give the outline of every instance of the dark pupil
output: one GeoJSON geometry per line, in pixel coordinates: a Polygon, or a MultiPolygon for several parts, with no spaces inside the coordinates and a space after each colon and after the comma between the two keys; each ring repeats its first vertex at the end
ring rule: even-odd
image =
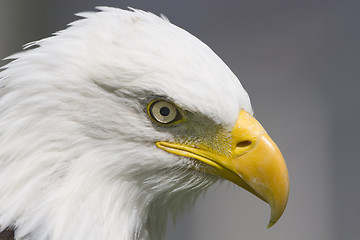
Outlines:
{"type": "Polygon", "coordinates": [[[166,107],[162,107],[160,110],[160,114],[163,116],[168,116],[170,112],[170,109],[166,107]]]}

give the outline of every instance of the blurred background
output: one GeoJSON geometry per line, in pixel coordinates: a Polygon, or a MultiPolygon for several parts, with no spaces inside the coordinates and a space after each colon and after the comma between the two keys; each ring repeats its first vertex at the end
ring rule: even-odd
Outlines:
{"type": "Polygon", "coordinates": [[[270,208],[259,199],[230,183],[224,182],[211,188],[203,198],[198,201],[194,207],[177,220],[175,226],[169,221],[166,240],[229,240],[242,239],[295,240],[314,239],[319,240],[360,239],[360,161],[359,157],[360,115],[360,45],[360,1],[327,1],[266,0],[254,1],[232,0],[222,1],[211,0],[183,1],[157,0],[109,1],[91,0],[0,0],[0,59],[20,50],[23,44],[49,36],[56,31],[64,29],[69,22],[77,19],[74,13],[93,10],[95,6],[104,5],[124,8],[128,6],[166,15],[171,22],[185,29],[209,45],[228,65],[238,77],[249,94],[257,117],[280,147],[286,160],[290,176],[290,196],[287,208],[279,222],[272,229],[265,229],[270,215],[270,208]]]}

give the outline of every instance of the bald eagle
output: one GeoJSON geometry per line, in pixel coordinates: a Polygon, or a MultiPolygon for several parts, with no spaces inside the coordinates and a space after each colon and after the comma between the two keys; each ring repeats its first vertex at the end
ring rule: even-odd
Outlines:
{"type": "Polygon", "coordinates": [[[70,27],[48,38],[28,44],[25,51],[11,56],[12,61],[2,68],[0,79],[0,230],[2,236],[22,240],[54,240],[75,239],[98,240],[161,239],[168,214],[178,214],[208,187],[220,179],[226,179],[254,194],[271,206],[270,227],[280,218],[286,206],[288,195],[288,174],[284,160],[278,148],[260,124],[255,120],[248,95],[237,78],[218,56],[207,46],[189,33],[170,23],[167,19],[144,11],[100,7],[98,12],[89,12],[77,14],[83,18],[70,24],[70,27]]]}

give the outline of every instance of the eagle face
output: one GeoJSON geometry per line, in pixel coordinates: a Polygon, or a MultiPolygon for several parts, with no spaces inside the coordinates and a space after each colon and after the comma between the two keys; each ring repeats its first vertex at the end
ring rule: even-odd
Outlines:
{"type": "Polygon", "coordinates": [[[0,74],[0,182],[5,183],[0,186],[0,230],[16,228],[15,237],[27,239],[160,239],[169,211],[176,215],[202,191],[221,178],[231,181],[269,203],[272,209],[269,226],[273,225],[280,217],[285,208],[288,195],[288,175],[285,163],[279,150],[263,128],[253,117],[249,97],[237,78],[218,56],[207,46],[189,33],[150,13],[137,10],[130,11],[102,7],[100,12],[78,14],[84,18],[75,22],[67,29],[49,38],[28,45],[37,47],[15,55],[14,59],[0,74]]]}

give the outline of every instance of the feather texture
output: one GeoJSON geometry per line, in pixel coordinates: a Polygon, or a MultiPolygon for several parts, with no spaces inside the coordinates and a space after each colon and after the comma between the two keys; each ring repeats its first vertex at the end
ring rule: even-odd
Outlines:
{"type": "Polygon", "coordinates": [[[5,230],[1,232],[0,233],[0,240],[13,240],[14,238],[14,231],[12,230],[5,230]]]}
{"type": "MultiPolygon", "coordinates": [[[[219,179],[215,176],[197,171],[199,162],[166,153],[155,146],[156,141],[174,139],[181,128],[169,129],[156,126],[146,114],[146,101],[155,97],[166,98],[193,115],[195,119],[208,119],[198,121],[199,126],[209,124],[208,133],[220,125],[225,129],[233,125],[240,109],[251,112],[250,100],[238,80],[225,64],[207,46],[187,32],[173,25],[167,20],[140,10],[125,10],[101,7],[99,12],[90,12],[77,14],[84,18],[74,22],[66,29],[51,37],[31,43],[32,49],[11,56],[12,60],[0,74],[0,232],[15,227],[15,238],[24,240],[97,239],[161,239],[169,212],[176,216],[204,190],[219,179]]],[[[193,130],[189,138],[204,134],[191,125],[193,130]]]]}

